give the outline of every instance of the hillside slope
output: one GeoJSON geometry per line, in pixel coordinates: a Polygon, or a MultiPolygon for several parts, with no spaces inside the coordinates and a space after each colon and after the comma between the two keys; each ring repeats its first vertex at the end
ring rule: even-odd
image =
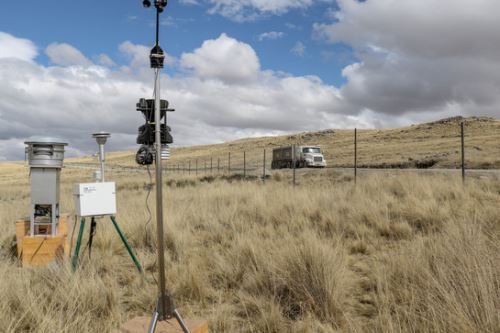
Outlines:
{"type": "MultiPolygon", "coordinates": [[[[465,121],[465,138],[466,164],[468,168],[500,168],[500,121],[492,118],[478,117],[465,118],[455,117],[433,122],[392,129],[366,129],[358,130],[358,166],[363,167],[379,167],[410,168],[414,167],[455,168],[460,166],[460,122],[465,121]]],[[[227,168],[229,151],[231,155],[231,165],[234,169],[243,164],[243,152],[246,151],[246,161],[249,168],[262,166],[263,150],[266,149],[267,157],[266,165],[270,166],[272,147],[294,144],[320,145],[330,166],[337,167],[351,167],[353,163],[353,129],[332,129],[323,131],[300,133],[292,135],[243,139],[220,144],[173,148],[167,165],[186,167],[190,161],[192,169],[198,161],[198,168],[210,167],[210,158],[215,169],[219,163],[222,168],[227,168]]],[[[127,166],[135,166],[134,151],[110,152],[106,160],[112,165],[127,166]]],[[[95,159],[87,158],[68,159],[68,163],[95,163],[95,159]]]]}

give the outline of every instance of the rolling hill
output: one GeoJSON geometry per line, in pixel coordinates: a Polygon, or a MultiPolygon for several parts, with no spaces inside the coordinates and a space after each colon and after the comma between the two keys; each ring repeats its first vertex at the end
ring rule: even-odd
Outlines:
{"type": "MultiPolygon", "coordinates": [[[[456,168],[460,166],[460,122],[464,121],[465,133],[465,151],[467,168],[484,169],[500,168],[500,120],[484,117],[473,117],[468,118],[456,117],[406,127],[390,129],[358,129],[358,167],[381,168],[456,168]]],[[[215,169],[218,162],[222,168],[228,166],[228,154],[231,153],[231,166],[235,168],[243,164],[243,152],[246,152],[246,161],[249,168],[262,166],[263,150],[266,149],[267,157],[266,165],[270,164],[272,147],[294,144],[320,145],[330,167],[349,167],[353,166],[354,133],[353,129],[331,129],[316,132],[306,132],[282,136],[241,139],[227,143],[173,148],[167,165],[187,168],[189,161],[192,169],[198,160],[198,168],[210,167],[210,158],[215,169]]],[[[134,159],[135,151],[124,151],[120,152],[110,152],[107,156],[107,164],[118,166],[136,166],[134,159]]],[[[91,157],[67,159],[67,163],[95,163],[95,159],[91,157]]]]}

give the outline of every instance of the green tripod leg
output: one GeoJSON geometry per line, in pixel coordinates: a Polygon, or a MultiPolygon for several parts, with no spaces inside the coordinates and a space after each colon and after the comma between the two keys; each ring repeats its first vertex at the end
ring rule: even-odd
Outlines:
{"type": "Polygon", "coordinates": [[[72,260],[72,267],[73,271],[75,271],[78,263],[78,257],[80,249],[82,239],[84,230],[85,222],[85,218],[83,217],[82,216],[81,220],[79,232],[77,239],[77,241],[74,254],[72,260]]]}
{"type": "Polygon", "coordinates": [[[143,273],[143,270],[131,247],[120,229],[116,221],[114,216],[110,216],[111,219],[118,233],[128,252],[137,268],[140,273],[143,273]]]}

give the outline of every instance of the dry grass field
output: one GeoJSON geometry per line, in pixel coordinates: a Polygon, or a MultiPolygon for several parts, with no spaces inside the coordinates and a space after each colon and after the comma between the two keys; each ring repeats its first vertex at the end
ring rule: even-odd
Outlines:
{"type": "MultiPolygon", "coordinates": [[[[464,187],[457,174],[362,174],[355,186],[350,175],[329,170],[319,173],[310,173],[295,187],[290,185],[289,173],[276,172],[264,183],[259,180],[243,180],[235,176],[195,176],[169,175],[165,191],[167,280],[179,309],[185,317],[208,318],[212,333],[440,332],[500,332],[500,178],[495,174],[468,178],[464,187]]],[[[144,277],[138,274],[114,230],[106,219],[99,222],[91,260],[83,250],[80,268],[73,274],[66,260],[60,266],[43,269],[22,269],[11,250],[15,219],[27,215],[29,200],[28,171],[20,165],[0,164],[0,224],[3,230],[0,241],[0,332],[109,332],[131,317],[150,313],[156,297],[155,232],[154,220],[149,222],[145,204],[148,180],[147,174],[108,173],[107,178],[118,182],[118,221],[137,253],[146,271],[144,277]]],[[[62,173],[62,211],[74,214],[71,189],[73,183],[91,180],[90,170],[64,169],[62,173]]],[[[150,198],[150,207],[154,214],[154,193],[150,198]]]]}
{"type": "MultiPolygon", "coordinates": [[[[360,167],[397,168],[429,168],[458,168],[460,164],[460,122],[464,120],[465,136],[466,164],[468,168],[500,168],[500,120],[474,117],[470,118],[453,118],[396,129],[370,129],[358,130],[358,163],[360,167]]],[[[197,159],[199,169],[210,165],[211,157],[214,169],[219,159],[222,167],[227,167],[228,153],[231,152],[231,164],[233,168],[237,167],[241,168],[243,163],[243,151],[245,151],[248,168],[261,168],[263,159],[263,149],[267,150],[267,164],[270,169],[272,147],[294,144],[303,144],[320,145],[330,166],[337,167],[351,167],[353,163],[353,130],[334,129],[330,130],[275,137],[265,137],[246,139],[220,144],[179,148],[174,148],[169,163],[171,167],[188,167],[189,161],[193,169],[197,159]]],[[[135,166],[134,157],[135,151],[110,153],[108,157],[108,163],[120,166],[135,166]]],[[[67,161],[75,163],[93,163],[94,159],[86,157],[67,161]]]]}

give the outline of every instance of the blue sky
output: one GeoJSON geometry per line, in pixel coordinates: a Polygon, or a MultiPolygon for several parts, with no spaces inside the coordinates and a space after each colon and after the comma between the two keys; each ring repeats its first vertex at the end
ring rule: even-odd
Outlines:
{"type": "MultiPolygon", "coordinates": [[[[169,118],[176,146],[222,142],[240,138],[337,128],[375,128],[403,126],[453,116],[488,116],[500,118],[500,25],[498,0],[365,0],[172,0],[162,16],[161,43],[168,56],[162,78],[161,94],[176,110],[169,118]]],[[[136,149],[137,128],[143,121],[134,109],[138,98],[151,96],[153,76],[148,63],[148,54],[154,39],[154,10],[143,8],[141,0],[75,1],[2,1],[0,5],[0,160],[23,158],[24,140],[57,139],[69,142],[69,155],[91,154],[96,147],[88,134],[102,130],[112,132],[110,149],[136,149]]]]}
{"type": "MultiPolygon", "coordinates": [[[[294,75],[318,75],[325,83],[340,85],[346,80],[341,76],[341,69],[355,60],[352,49],[344,43],[330,44],[313,36],[313,24],[319,22],[331,22],[330,13],[337,9],[336,3],[331,1],[320,1],[306,8],[297,9],[275,15],[266,12],[254,20],[238,22],[218,14],[209,14],[210,5],[206,3],[194,4],[184,4],[177,1],[171,1],[162,16],[161,43],[165,51],[176,57],[201,45],[204,40],[216,38],[223,33],[251,45],[259,56],[262,68],[285,72],[294,75]],[[275,39],[263,39],[258,37],[268,32],[277,32],[282,37],[275,39]],[[298,44],[304,46],[304,54],[298,54],[291,50],[298,44]]],[[[17,1],[2,2],[0,16],[0,30],[33,41],[42,49],[54,42],[71,44],[90,58],[103,53],[107,54],[118,64],[123,64],[127,61],[118,51],[118,45],[127,40],[137,44],[153,45],[154,8],[144,9],[140,0],[74,1],[49,1],[26,1],[24,9],[17,1]]],[[[48,58],[41,53],[38,60],[42,63],[49,64],[48,58]]]]}

